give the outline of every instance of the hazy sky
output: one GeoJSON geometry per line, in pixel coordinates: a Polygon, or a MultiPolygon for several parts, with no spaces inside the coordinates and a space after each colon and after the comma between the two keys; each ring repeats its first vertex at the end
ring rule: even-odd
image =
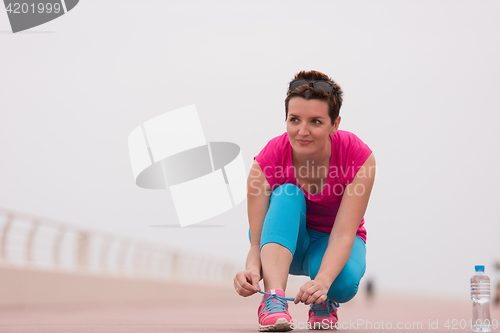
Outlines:
{"type": "Polygon", "coordinates": [[[175,228],[178,222],[169,191],[145,190],[135,186],[128,154],[127,137],[134,128],[156,116],[189,104],[196,104],[207,141],[232,141],[241,147],[248,171],[254,157],[271,138],[284,132],[284,100],[288,81],[300,70],[316,69],[331,75],[345,91],[340,128],[356,133],[374,152],[379,170],[366,216],[367,240],[367,273],[381,288],[469,297],[469,280],[475,264],[485,264],[487,272],[493,278],[493,261],[500,258],[499,174],[500,112],[497,99],[500,83],[500,1],[166,1],[82,0],[71,12],[51,22],[22,33],[12,34],[6,12],[0,11],[0,206],[88,227],[141,238],[240,263],[243,269],[248,246],[246,203],[201,224],[206,228],[175,228]]]}

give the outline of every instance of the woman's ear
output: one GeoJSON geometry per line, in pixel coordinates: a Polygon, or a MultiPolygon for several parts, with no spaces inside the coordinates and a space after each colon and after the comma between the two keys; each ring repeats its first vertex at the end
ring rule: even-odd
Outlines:
{"type": "Polygon", "coordinates": [[[339,115],[334,122],[332,132],[331,130],[331,135],[335,135],[336,131],[338,130],[341,119],[341,116],[339,115]]]}

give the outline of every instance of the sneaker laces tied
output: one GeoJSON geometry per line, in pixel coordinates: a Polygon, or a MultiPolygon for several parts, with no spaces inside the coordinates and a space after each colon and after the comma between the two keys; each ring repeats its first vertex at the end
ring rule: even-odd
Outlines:
{"type": "Polygon", "coordinates": [[[314,316],[321,316],[328,317],[332,314],[329,313],[335,310],[335,309],[339,307],[339,303],[330,300],[326,300],[326,301],[319,304],[315,304],[315,303],[311,304],[310,310],[312,311],[314,316]],[[323,307],[322,304],[326,304],[323,307]]]}
{"type": "Polygon", "coordinates": [[[284,312],[287,308],[287,304],[286,301],[294,301],[294,298],[283,297],[278,295],[265,292],[261,291],[258,291],[259,293],[264,294],[270,296],[265,301],[264,311],[268,311],[268,313],[280,312],[284,312]],[[275,298],[278,302],[274,302],[275,298]]]}

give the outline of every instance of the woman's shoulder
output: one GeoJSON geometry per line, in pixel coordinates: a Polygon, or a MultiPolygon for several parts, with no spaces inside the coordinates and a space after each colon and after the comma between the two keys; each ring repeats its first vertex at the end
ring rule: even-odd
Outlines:
{"type": "Polygon", "coordinates": [[[287,145],[289,145],[288,137],[286,132],[281,135],[275,137],[268,141],[268,142],[256,157],[259,160],[268,159],[272,160],[281,159],[286,149],[287,145]]]}
{"type": "Polygon", "coordinates": [[[268,145],[272,144],[270,145],[284,146],[289,142],[287,133],[285,131],[284,133],[275,137],[270,140],[269,139],[268,145]]]}
{"type": "Polygon", "coordinates": [[[284,175],[283,171],[289,162],[288,153],[290,149],[287,133],[283,134],[275,137],[271,139],[255,158],[260,167],[263,171],[270,186],[273,187],[277,184],[282,184],[284,175]]]}
{"type": "Polygon", "coordinates": [[[270,152],[274,154],[278,154],[284,151],[284,149],[289,143],[288,137],[286,132],[281,135],[275,137],[268,141],[268,142],[262,150],[263,151],[265,151],[270,152]]]}
{"type": "Polygon", "coordinates": [[[341,172],[339,172],[341,181],[344,185],[351,183],[360,167],[361,167],[372,152],[370,148],[356,135],[350,132],[338,130],[334,136],[332,136],[332,159],[335,166],[340,168],[341,172]]]}
{"type": "Polygon", "coordinates": [[[332,141],[340,148],[348,148],[352,146],[367,146],[358,136],[351,132],[343,130],[337,130],[337,132],[332,137],[332,141]]]}
{"type": "Polygon", "coordinates": [[[359,141],[359,137],[353,133],[349,131],[343,130],[337,130],[335,134],[333,137],[338,139],[341,140],[358,139],[359,141]]]}

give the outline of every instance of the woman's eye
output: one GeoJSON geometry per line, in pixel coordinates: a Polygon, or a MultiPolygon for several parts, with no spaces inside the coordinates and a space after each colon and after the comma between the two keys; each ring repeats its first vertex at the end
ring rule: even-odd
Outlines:
{"type": "Polygon", "coordinates": [[[316,119],[312,121],[314,122],[312,123],[317,124],[321,124],[321,121],[320,121],[316,119]]]}

